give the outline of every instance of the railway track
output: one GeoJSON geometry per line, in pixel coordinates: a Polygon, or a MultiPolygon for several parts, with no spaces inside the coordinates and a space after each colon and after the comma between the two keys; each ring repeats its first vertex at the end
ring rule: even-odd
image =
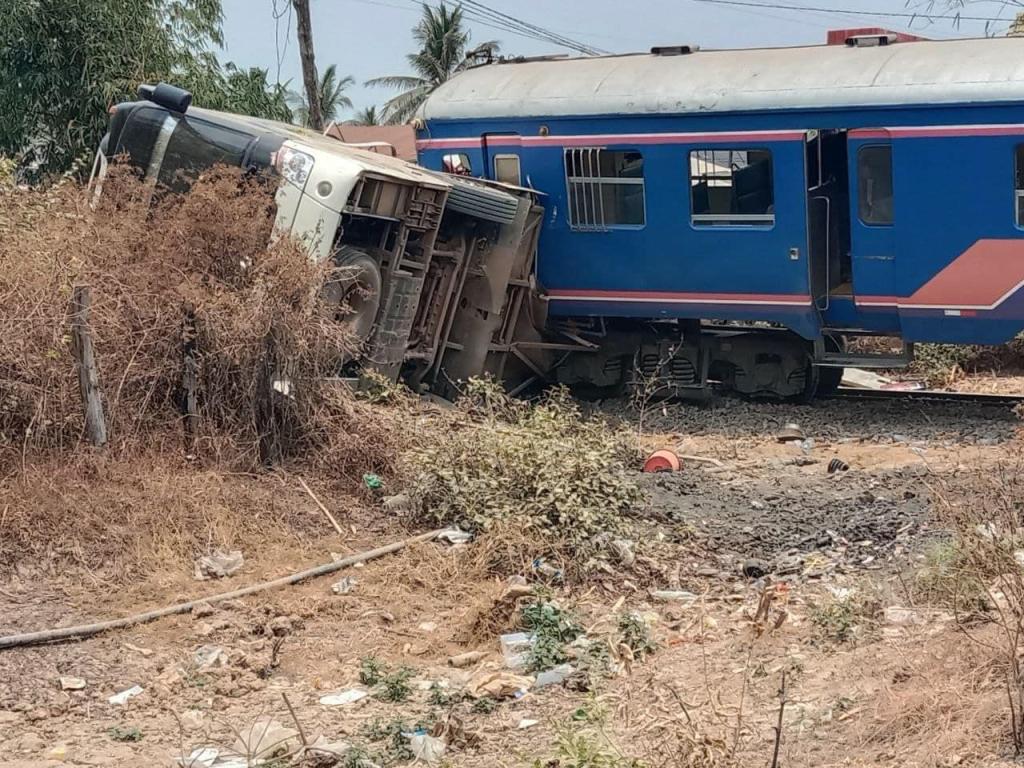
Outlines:
{"type": "Polygon", "coordinates": [[[905,401],[938,401],[955,403],[976,404],[1009,407],[1024,403],[1024,394],[1016,395],[952,392],[932,390],[875,390],[840,387],[828,399],[845,399],[905,401]]]}

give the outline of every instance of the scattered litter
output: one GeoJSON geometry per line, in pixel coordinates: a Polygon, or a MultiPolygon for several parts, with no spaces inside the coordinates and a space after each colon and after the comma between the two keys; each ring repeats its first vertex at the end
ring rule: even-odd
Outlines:
{"type": "Polygon", "coordinates": [[[659,601],[680,603],[685,606],[693,605],[698,600],[698,595],[688,591],[680,590],[652,590],[650,594],[652,598],[659,601]]]}
{"type": "Polygon", "coordinates": [[[554,667],[553,669],[542,672],[538,674],[533,687],[537,689],[553,685],[558,685],[562,683],[575,672],[575,667],[567,663],[554,667]]]}
{"type": "Polygon", "coordinates": [[[285,727],[278,721],[265,717],[259,717],[249,727],[239,732],[238,737],[232,748],[232,756],[239,756],[248,758],[252,760],[265,760],[289,753],[298,745],[298,731],[285,727]]]}
{"type": "Polygon", "coordinates": [[[795,423],[788,423],[777,433],[776,437],[779,442],[800,442],[806,439],[799,425],[795,423]]]}
{"type": "Polygon", "coordinates": [[[225,666],[227,663],[227,655],[220,646],[203,645],[196,649],[193,654],[193,664],[197,670],[204,670],[216,666],[225,666]]]}
{"type": "Polygon", "coordinates": [[[528,633],[521,632],[501,635],[500,640],[501,651],[506,667],[515,670],[525,670],[529,662],[529,657],[536,640],[534,636],[528,633]]]}
{"type": "Polygon", "coordinates": [[[423,622],[418,625],[418,629],[422,632],[428,633],[432,633],[436,631],[438,626],[436,622],[429,621],[427,622],[423,622]]]}
{"type": "Polygon", "coordinates": [[[533,568],[535,572],[554,581],[560,582],[564,580],[564,571],[546,562],[544,558],[538,558],[533,561],[533,568]]]}
{"type": "Polygon", "coordinates": [[[365,699],[369,694],[367,690],[356,688],[346,690],[324,696],[319,699],[319,703],[326,706],[341,706],[350,705],[365,699]]]}
{"type": "Polygon", "coordinates": [[[188,756],[183,754],[177,758],[177,765],[181,768],[212,768],[219,757],[219,750],[212,747],[195,748],[188,756]]]}
{"type": "Polygon", "coordinates": [[[218,550],[211,554],[200,557],[195,564],[195,580],[207,580],[211,578],[222,578],[232,575],[242,567],[244,559],[241,551],[233,550],[227,553],[218,550]]]}
{"type": "Polygon", "coordinates": [[[654,452],[645,460],[642,471],[646,473],[677,472],[681,470],[681,463],[679,457],[673,450],[663,449],[654,452]]]}
{"type": "Polygon", "coordinates": [[[433,736],[422,734],[413,735],[409,740],[410,747],[415,759],[430,764],[438,763],[442,758],[445,752],[446,748],[445,742],[440,739],[433,736]]]}
{"type": "Polygon", "coordinates": [[[610,543],[609,548],[622,565],[628,567],[634,564],[636,557],[634,549],[634,542],[626,539],[615,539],[610,543]]]}
{"type": "Polygon", "coordinates": [[[833,458],[828,465],[828,473],[833,474],[837,472],[844,472],[849,470],[850,468],[849,464],[840,458],[833,458]]]}
{"type": "Polygon", "coordinates": [[[484,651],[471,651],[448,658],[448,665],[452,667],[461,669],[472,665],[482,660],[488,656],[488,653],[484,651]]]}
{"type": "Polygon", "coordinates": [[[1014,551],[1013,556],[1018,565],[1024,567],[1024,549],[1018,549],[1014,551]]]}
{"type": "Polygon", "coordinates": [[[81,678],[68,676],[63,676],[59,678],[60,689],[65,691],[72,690],[81,690],[85,688],[87,684],[85,680],[81,678]]]}
{"type": "Polygon", "coordinates": [[[143,656],[143,657],[148,658],[154,655],[155,652],[151,649],[146,648],[137,646],[127,642],[124,643],[124,647],[143,656]]]}
{"type": "Polygon", "coordinates": [[[333,584],[331,588],[333,593],[340,595],[347,594],[351,592],[359,581],[354,577],[350,576],[346,576],[333,584]]]}
{"type": "Polygon", "coordinates": [[[141,686],[135,685],[128,689],[109,697],[108,702],[114,705],[122,705],[132,698],[142,694],[144,690],[141,686]]]}
{"type": "Polygon", "coordinates": [[[314,742],[305,748],[305,752],[309,754],[340,758],[345,756],[352,748],[352,744],[345,741],[341,741],[329,742],[325,736],[320,734],[314,742]]]}
{"type": "Polygon", "coordinates": [[[365,486],[370,490],[375,491],[380,490],[383,486],[383,480],[379,475],[372,473],[365,473],[362,478],[365,486]]]}
{"type": "Polygon", "coordinates": [[[893,606],[885,608],[884,613],[885,623],[896,626],[908,626],[917,625],[923,623],[920,615],[916,610],[893,606]]]}
{"type": "Polygon", "coordinates": [[[439,540],[444,541],[451,545],[455,546],[465,544],[472,540],[473,537],[471,533],[463,531],[458,528],[452,528],[441,532],[437,537],[439,540]]]}
{"type": "Polygon", "coordinates": [[[527,719],[524,718],[520,720],[517,726],[518,730],[525,730],[535,726],[539,724],[539,720],[527,719]]]}
{"type": "Polygon", "coordinates": [[[405,512],[412,511],[413,507],[412,499],[406,493],[382,497],[382,506],[388,511],[396,514],[405,512]]]}
{"type": "Polygon", "coordinates": [[[487,697],[494,699],[517,698],[527,692],[533,684],[533,678],[516,675],[508,672],[483,670],[470,679],[466,686],[466,691],[469,696],[476,699],[487,697]]]}
{"type": "Polygon", "coordinates": [[[45,753],[45,759],[49,760],[62,762],[68,760],[69,748],[66,744],[57,744],[45,753]]]}
{"type": "Polygon", "coordinates": [[[893,379],[876,374],[872,371],[856,368],[843,368],[841,386],[863,389],[881,390],[890,388],[894,383],[893,379]]]}

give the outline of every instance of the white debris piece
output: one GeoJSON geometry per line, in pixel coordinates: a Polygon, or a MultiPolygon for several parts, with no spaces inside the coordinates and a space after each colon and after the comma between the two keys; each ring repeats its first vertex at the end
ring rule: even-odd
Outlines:
{"type": "Polygon", "coordinates": [[[85,688],[87,684],[84,679],[76,677],[63,676],[59,678],[60,689],[65,691],[72,690],[81,690],[85,688]]]}
{"type": "Polygon", "coordinates": [[[650,593],[652,598],[659,601],[679,603],[688,606],[692,605],[699,599],[697,595],[691,592],[680,590],[655,590],[650,593]]]}
{"type": "Polygon", "coordinates": [[[114,695],[108,698],[108,703],[115,705],[122,705],[132,698],[142,694],[144,690],[141,686],[137,685],[132,686],[132,687],[114,695]]]}
{"type": "Polygon", "coordinates": [[[333,584],[331,588],[333,593],[340,595],[347,594],[352,591],[359,581],[356,578],[351,576],[346,576],[333,584]]]}
{"type": "Polygon", "coordinates": [[[458,528],[453,528],[442,531],[437,538],[454,546],[457,545],[465,544],[472,540],[472,534],[461,530],[458,528]]]}
{"type": "Polygon", "coordinates": [[[517,726],[518,730],[525,730],[535,726],[539,724],[539,720],[527,719],[525,718],[520,720],[517,726]]]}
{"type": "Polygon", "coordinates": [[[527,633],[515,633],[500,635],[500,645],[505,664],[509,668],[515,670],[523,670],[528,666],[530,653],[535,642],[535,637],[527,633]]]}
{"type": "Polygon", "coordinates": [[[439,738],[428,735],[415,735],[410,738],[410,747],[414,755],[415,759],[430,764],[436,764],[441,760],[446,750],[445,742],[439,738]]]}
{"type": "Polygon", "coordinates": [[[222,578],[232,575],[242,567],[244,559],[241,551],[233,550],[227,553],[219,550],[199,558],[195,564],[195,579],[200,580],[207,580],[211,578],[222,578]]]}
{"type": "Polygon", "coordinates": [[[203,645],[196,649],[193,654],[193,663],[196,669],[203,670],[216,666],[225,666],[227,663],[227,655],[220,646],[203,645]]]}
{"type": "Polygon", "coordinates": [[[357,688],[353,688],[332,694],[326,695],[319,699],[320,704],[327,706],[339,706],[350,705],[365,699],[368,695],[368,691],[357,688]]]}

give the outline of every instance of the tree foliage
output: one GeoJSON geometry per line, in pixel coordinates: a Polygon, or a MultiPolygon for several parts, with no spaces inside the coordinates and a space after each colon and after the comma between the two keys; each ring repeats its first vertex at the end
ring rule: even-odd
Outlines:
{"type": "Polygon", "coordinates": [[[383,124],[383,117],[375,105],[371,105],[356,112],[355,116],[349,122],[349,124],[361,126],[375,126],[383,124]]]}
{"type": "Polygon", "coordinates": [[[269,83],[266,70],[221,67],[213,51],[221,44],[222,0],[0,0],[0,127],[0,154],[16,157],[25,177],[32,180],[86,166],[106,128],[108,106],[134,97],[139,83],[171,82],[193,91],[195,104],[284,120],[291,119],[283,87],[269,83]]]}
{"type": "MultiPolygon", "coordinates": [[[[465,27],[461,4],[451,8],[442,1],[436,9],[423,3],[421,19],[412,30],[413,38],[421,46],[418,52],[406,56],[414,75],[397,75],[380,77],[369,80],[367,85],[401,89],[401,93],[387,101],[384,106],[384,115],[389,123],[404,123],[411,119],[418,108],[435,89],[468,65],[467,55],[471,34],[465,27]]],[[[496,41],[489,41],[478,46],[474,52],[485,50],[493,54],[500,48],[496,41]]]]}
{"type": "MultiPolygon", "coordinates": [[[[338,119],[339,114],[342,109],[352,109],[352,104],[350,97],[344,92],[355,83],[354,77],[350,76],[338,77],[336,65],[331,64],[325,70],[319,81],[318,87],[320,98],[322,116],[325,124],[338,119]]],[[[291,100],[295,106],[294,114],[296,120],[300,125],[309,126],[309,110],[303,95],[292,93],[291,100]]]]}

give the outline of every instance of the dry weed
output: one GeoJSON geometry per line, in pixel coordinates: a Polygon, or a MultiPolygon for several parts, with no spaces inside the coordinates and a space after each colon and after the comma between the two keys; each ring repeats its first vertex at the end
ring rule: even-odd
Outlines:
{"type": "Polygon", "coordinates": [[[624,516],[642,501],[638,488],[625,474],[630,438],[599,420],[585,419],[564,390],[555,390],[534,404],[512,400],[491,382],[474,381],[458,405],[466,422],[435,442],[417,447],[408,453],[412,495],[420,503],[423,515],[442,523],[459,525],[470,531],[501,531],[505,537],[488,545],[488,556],[516,568],[544,553],[535,549],[524,551],[518,544],[530,544],[542,535],[548,540],[545,548],[574,561],[596,534],[621,528],[624,516]]]}
{"type": "Polygon", "coordinates": [[[83,189],[69,183],[43,190],[0,190],[0,331],[6,343],[0,348],[0,452],[19,457],[74,450],[81,441],[83,418],[70,338],[69,302],[74,284],[90,284],[93,296],[91,319],[112,451],[128,456],[158,449],[183,450],[182,386],[184,345],[193,340],[198,366],[198,429],[187,446],[209,464],[248,469],[300,455],[341,474],[390,468],[394,437],[404,432],[330,382],[350,344],[318,289],[332,277],[329,267],[311,262],[299,244],[284,238],[269,246],[275,211],[265,180],[224,168],[206,173],[184,194],[158,194],[155,198],[124,169],[114,169],[96,210],[89,209],[83,189]]]}

